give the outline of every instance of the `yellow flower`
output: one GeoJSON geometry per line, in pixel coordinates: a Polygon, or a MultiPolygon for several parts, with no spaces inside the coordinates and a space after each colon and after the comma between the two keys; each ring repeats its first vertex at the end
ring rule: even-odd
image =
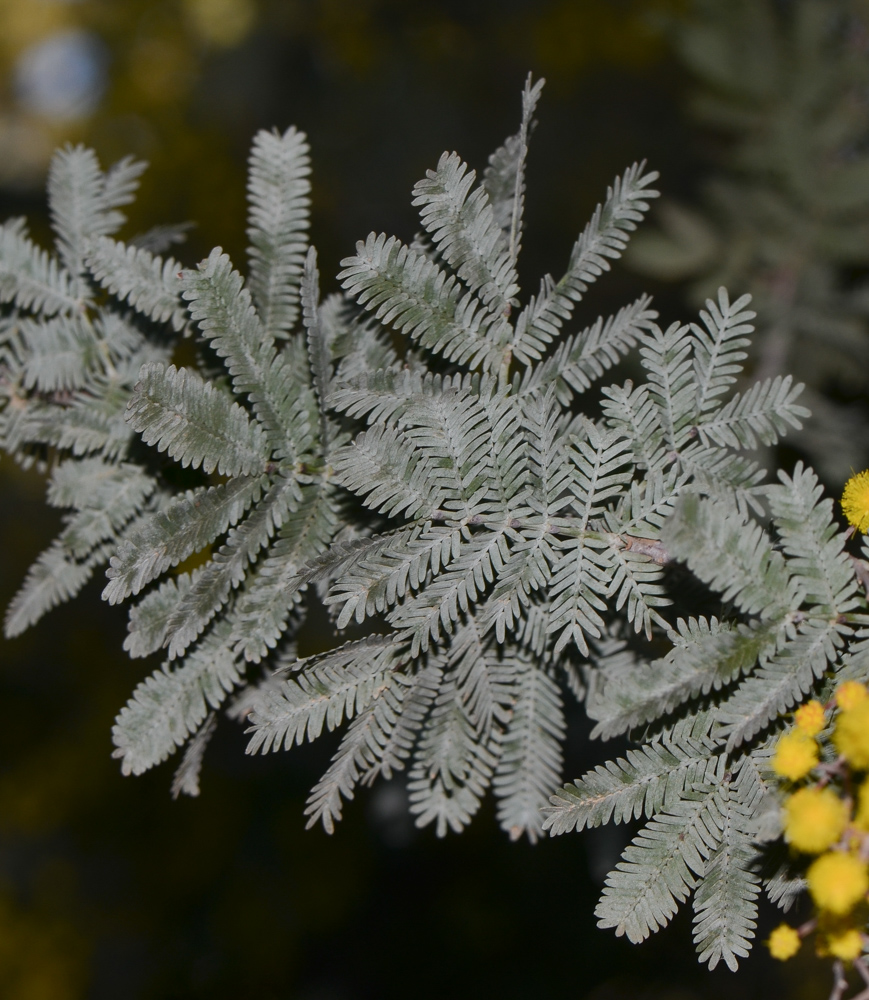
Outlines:
{"type": "Polygon", "coordinates": [[[829,788],[821,789],[812,787],[799,789],[786,801],[785,838],[798,850],[808,853],[820,853],[828,849],[840,839],[848,820],[847,805],[829,788]]]}
{"type": "Polygon", "coordinates": [[[850,912],[869,890],[869,871],[865,862],[852,855],[839,852],[830,852],[816,859],[808,869],[807,878],[810,893],[817,907],[835,915],[842,916],[850,912]]]}
{"type": "Polygon", "coordinates": [[[854,818],[854,825],[865,832],[869,832],[869,779],[861,785],[858,794],[858,803],[856,812],[854,818]]]}
{"type": "Polygon", "coordinates": [[[767,942],[768,947],[772,957],[782,961],[788,960],[796,954],[800,947],[800,937],[796,930],[788,925],[783,923],[772,932],[767,942]]]}
{"type": "Polygon", "coordinates": [[[856,681],[851,680],[842,682],[837,688],[835,698],[839,709],[846,710],[854,707],[858,704],[869,699],[869,691],[866,686],[856,681]]]}
{"type": "Polygon", "coordinates": [[[780,776],[796,782],[806,776],[819,761],[818,746],[814,739],[798,729],[782,735],[778,741],[772,763],[773,770],[780,776]]]}
{"type": "Polygon", "coordinates": [[[800,732],[812,737],[820,733],[824,727],[825,722],[824,709],[823,705],[817,700],[812,700],[799,708],[795,714],[796,727],[800,732]]]}
{"type": "Polygon", "coordinates": [[[869,527],[869,470],[855,474],[847,482],[844,488],[841,501],[842,510],[849,523],[861,532],[866,532],[869,527]]]}
{"type": "Polygon", "coordinates": [[[864,700],[841,712],[836,722],[833,741],[839,753],[843,755],[851,766],[859,770],[869,769],[869,700],[864,700]]]}
{"type": "Polygon", "coordinates": [[[825,940],[826,952],[835,957],[847,961],[852,961],[861,955],[863,948],[863,935],[855,928],[848,928],[828,933],[825,940]]]}
{"type": "Polygon", "coordinates": [[[194,31],[202,40],[221,46],[229,47],[237,45],[246,37],[253,27],[257,16],[256,5],[250,0],[184,0],[184,6],[194,31]]]}

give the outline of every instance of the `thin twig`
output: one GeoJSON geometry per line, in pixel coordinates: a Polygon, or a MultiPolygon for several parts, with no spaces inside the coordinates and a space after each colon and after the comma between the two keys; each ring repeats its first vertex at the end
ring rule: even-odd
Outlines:
{"type": "MultiPolygon", "coordinates": [[[[623,535],[607,537],[618,538],[621,542],[624,549],[646,556],[658,565],[663,566],[673,563],[673,558],[659,539],[623,535]]],[[[441,522],[456,519],[455,513],[442,510],[436,510],[428,517],[431,522],[441,522]]],[[[484,515],[471,515],[463,521],[466,525],[474,527],[486,524],[487,519],[484,515]]],[[[538,526],[514,517],[509,523],[510,529],[519,530],[525,527],[536,527],[538,526]]],[[[563,525],[551,525],[547,530],[553,534],[570,534],[570,528],[563,525]]],[[[597,537],[597,533],[592,533],[597,537]]]]}
{"type": "Polygon", "coordinates": [[[867,596],[869,596],[869,562],[853,555],[849,554],[850,559],[856,576],[861,585],[862,585],[867,596]]]}
{"type": "Polygon", "coordinates": [[[625,549],[645,555],[658,565],[663,566],[672,562],[672,557],[667,551],[659,540],[629,536],[621,536],[625,549]]]}
{"type": "Polygon", "coordinates": [[[829,1000],[842,1000],[844,994],[848,987],[848,982],[844,975],[844,967],[842,961],[836,960],[833,965],[834,986],[831,994],[829,1000]]]}

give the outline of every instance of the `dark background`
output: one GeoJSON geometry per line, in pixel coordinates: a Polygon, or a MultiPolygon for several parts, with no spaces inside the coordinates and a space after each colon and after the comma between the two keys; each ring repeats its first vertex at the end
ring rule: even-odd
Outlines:
{"type": "MultiPolygon", "coordinates": [[[[110,755],[112,718],[155,662],[129,661],[122,651],[125,612],[100,603],[101,581],[21,638],[0,644],[0,996],[23,1000],[256,997],[307,1000],[565,996],[598,1000],[673,1000],[826,996],[829,971],[807,956],[781,968],[758,947],[737,975],[698,967],[690,940],[690,910],[650,941],[636,947],[595,928],[593,911],[603,878],[629,836],[622,828],[514,845],[497,829],[490,802],[465,834],[440,841],[408,820],[400,781],[357,796],[335,836],[304,830],[303,801],[333,752],[336,739],[265,758],[245,756],[242,730],[223,724],[207,754],[200,799],[170,800],[171,764],[137,779],[123,778],[110,755]]],[[[126,233],[190,219],[198,224],[176,255],[190,265],[219,243],[243,266],[245,159],[256,128],[295,124],[309,133],[313,149],[313,233],[327,292],[341,260],[371,229],[412,237],[411,186],[445,149],[455,149],[476,168],[518,124],[521,87],[528,71],[548,78],[529,161],[523,280],[533,290],[543,271],[562,272],[573,241],[614,176],[640,157],[662,172],[661,190],[690,199],[706,167],[712,138],[692,128],[682,113],[692,81],[678,66],[654,17],[681,8],[677,0],[489,0],[419,4],[386,0],[103,0],[9,0],[0,6],[0,148],[28,151],[0,168],[1,216],[26,213],[37,235],[48,239],[42,190],[50,149],[67,139],[93,144],[105,166],[129,152],[152,161],[126,233]],[[21,67],[44,40],[71,33],[89,40],[94,79],[85,109],[73,114],[36,101],[21,67]]],[[[59,514],[44,507],[42,479],[5,462],[0,468],[0,604],[7,604],[32,561],[59,528],[59,514]]],[[[585,324],[650,289],[666,322],[685,315],[678,287],[658,287],[617,267],[588,297],[578,319],[585,324]]],[[[582,711],[573,712],[565,779],[614,754],[617,748],[587,745],[582,711]]],[[[759,933],[765,937],[776,916],[764,905],[759,933]]]]}

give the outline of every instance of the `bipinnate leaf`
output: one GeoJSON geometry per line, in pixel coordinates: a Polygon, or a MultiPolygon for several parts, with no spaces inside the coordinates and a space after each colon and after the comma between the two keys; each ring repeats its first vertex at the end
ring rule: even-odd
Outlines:
{"type": "Polygon", "coordinates": [[[391,637],[373,637],[348,643],[333,652],[299,664],[295,678],[286,679],[276,690],[266,690],[251,718],[251,736],[246,753],[275,751],[318,738],[325,724],[329,731],[359,713],[379,694],[404,651],[391,637]]]}
{"type": "Polygon", "coordinates": [[[34,244],[27,234],[24,219],[13,219],[0,226],[0,301],[13,303],[22,309],[28,309],[48,317],[60,312],[69,313],[79,308],[80,301],[71,285],[69,276],[52,256],[34,244]]]}
{"type": "Polygon", "coordinates": [[[284,337],[294,328],[299,309],[299,282],[307,246],[310,210],[310,153],[305,134],[290,126],[283,134],[261,130],[255,136],[250,156],[248,185],[249,217],[248,227],[250,271],[249,286],[264,328],[273,337],[284,337]]]}
{"type": "Polygon", "coordinates": [[[456,278],[425,257],[404,245],[396,238],[372,233],[365,242],[358,242],[356,255],[344,259],[338,277],[345,290],[382,322],[419,341],[420,345],[442,355],[448,360],[473,367],[480,365],[490,369],[497,366],[501,359],[500,345],[487,337],[489,329],[500,320],[484,309],[479,299],[471,293],[463,291],[456,278]]]}
{"type": "Polygon", "coordinates": [[[139,522],[118,547],[107,572],[109,582],[103,592],[103,598],[111,603],[118,603],[141,589],[168,569],[209,544],[239,521],[251,504],[256,502],[268,487],[268,476],[246,478],[240,477],[218,486],[188,492],[178,497],[164,509],[139,522]]]}
{"type": "Polygon", "coordinates": [[[185,467],[201,468],[208,474],[215,470],[228,477],[250,475],[264,470],[270,456],[266,434],[262,427],[225,393],[205,381],[194,371],[172,365],[165,369],[161,363],[151,363],[143,367],[127,408],[127,419],[147,444],[152,444],[185,467]]]}
{"type": "Polygon", "coordinates": [[[166,664],[138,686],[130,700],[118,716],[112,732],[116,748],[112,756],[120,758],[123,774],[140,774],[164,760],[200,728],[210,709],[217,709],[241,679],[238,661],[225,644],[229,628],[223,622],[187,658],[182,666],[173,670],[166,664]]]}
{"type": "Polygon", "coordinates": [[[186,329],[188,322],[187,312],[181,299],[181,265],[171,257],[163,259],[145,248],[134,245],[124,245],[105,236],[88,245],[86,261],[94,276],[107,290],[156,322],[169,324],[179,333],[186,329]]]}
{"type": "Polygon", "coordinates": [[[101,236],[111,235],[124,223],[125,217],[118,209],[132,200],[145,164],[128,157],[120,161],[104,174],[93,150],[80,145],[68,145],[56,153],[52,160],[48,182],[48,200],[59,256],[76,286],[83,290],[81,279],[85,270],[85,255],[91,241],[101,236]]]}

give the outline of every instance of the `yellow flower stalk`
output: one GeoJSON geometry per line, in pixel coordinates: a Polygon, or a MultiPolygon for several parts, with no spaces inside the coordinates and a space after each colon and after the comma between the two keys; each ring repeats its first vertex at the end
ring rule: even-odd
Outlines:
{"type": "Polygon", "coordinates": [[[869,528],[869,470],[865,470],[851,477],[845,485],[842,496],[841,503],[842,510],[848,522],[861,532],[865,533],[869,528]]]}

